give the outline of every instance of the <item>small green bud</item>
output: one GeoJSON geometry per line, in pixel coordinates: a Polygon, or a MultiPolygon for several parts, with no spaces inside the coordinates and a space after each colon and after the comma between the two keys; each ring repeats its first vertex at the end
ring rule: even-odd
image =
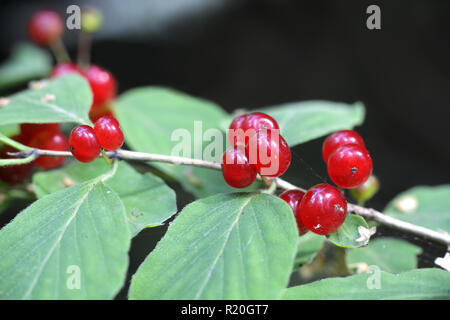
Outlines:
{"type": "Polygon", "coordinates": [[[350,193],[353,198],[358,201],[359,204],[362,204],[368,200],[369,200],[378,192],[379,188],[379,182],[375,175],[371,175],[367,181],[361,185],[355,188],[351,189],[350,188],[350,193]]]}
{"type": "Polygon", "coordinates": [[[93,33],[97,31],[102,25],[103,21],[103,17],[101,13],[98,9],[92,8],[87,8],[82,10],[81,17],[81,27],[83,32],[89,33],[93,33]]]}

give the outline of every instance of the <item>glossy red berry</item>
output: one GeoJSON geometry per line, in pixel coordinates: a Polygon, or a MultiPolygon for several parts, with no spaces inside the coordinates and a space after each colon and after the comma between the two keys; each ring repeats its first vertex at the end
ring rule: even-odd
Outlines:
{"type": "Polygon", "coordinates": [[[303,224],[300,217],[299,216],[297,208],[302,199],[305,194],[303,191],[299,190],[290,190],[283,192],[279,197],[289,204],[294,214],[296,221],[299,233],[300,236],[308,232],[308,230],[303,224]]]}
{"type": "Polygon", "coordinates": [[[92,108],[95,108],[115,98],[117,93],[117,88],[116,81],[112,74],[105,70],[95,65],[90,65],[87,70],[84,71],[84,74],[90,85],[93,95],[93,101],[92,108]]]}
{"type": "Polygon", "coordinates": [[[361,145],[359,146],[365,147],[364,141],[360,135],[356,131],[352,130],[341,130],[330,135],[326,138],[323,144],[322,151],[322,156],[325,163],[328,163],[328,159],[331,154],[338,148],[344,145],[351,144],[361,145]]]}
{"type": "Polygon", "coordinates": [[[328,173],[332,181],[341,188],[354,188],[364,183],[371,175],[373,167],[372,160],[369,153],[363,146],[355,145],[345,145],[340,147],[331,154],[328,160],[328,173]]]}
{"type": "Polygon", "coordinates": [[[242,128],[242,125],[245,120],[246,119],[248,115],[247,114],[243,114],[243,115],[238,116],[234,118],[229,127],[230,130],[234,130],[237,129],[242,128]]]}
{"type": "Polygon", "coordinates": [[[328,184],[320,184],[313,187],[307,191],[297,208],[297,213],[305,227],[309,230],[320,235],[328,235],[338,230],[345,220],[347,212],[347,202],[341,191],[335,187],[328,184]]]}
{"type": "Polygon", "coordinates": [[[77,65],[73,63],[59,63],[61,64],[57,64],[52,70],[50,74],[51,79],[52,78],[57,77],[71,73],[76,73],[81,74],[81,72],[77,65]]]}
{"type": "Polygon", "coordinates": [[[258,130],[265,129],[270,130],[279,129],[279,126],[275,119],[274,119],[270,116],[264,113],[260,112],[256,112],[254,113],[248,114],[244,121],[242,123],[242,129],[246,130],[250,129],[254,129],[256,131],[260,131],[258,130]]]}
{"type": "Polygon", "coordinates": [[[235,188],[244,188],[251,185],[255,180],[257,175],[257,171],[255,166],[250,164],[249,163],[242,146],[237,148],[231,148],[227,149],[222,158],[222,172],[225,180],[227,184],[235,188]]]}
{"type": "Polygon", "coordinates": [[[58,123],[22,123],[24,124],[20,124],[20,130],[22,138],[23,138],[24,144],[28,144],[29,141],[35,136],[43,132],[55,133],[60,132],[60,124],[58,123]]]}
{"type": "Polygon", "coordinates": [[[86,125],[82,125],[74,128],[71,132],[69,136],[69,146],[70,150],[76,159],[82,162],[90,162],[96,159],[99,155],[101,151],[101,147],[99,143],[94,130],[92,127],[86,125]]]}
{"type": "MultiPolygon", "coordinates": [[[[246,114],[238,116],[237,116],[230,124],[227,136],[229,141],[232,146],[236,146],[240,139],[238,129],[242,129],[242,125],[245,120],[247,116],[246,114]]],[[[245,145],[245,143],[243,137],[241,142],[245,145]]],[[[242,134],[244,133],[243,131],[242,134]]]]}
{"type": "Polygon", "coordinates": [[[64,29],[64,25],[63,21],[61,17],[57,12],[48,10],[43,10],[35,13],[30,19],[28,25],[28,32],[30,39],[34,42],[39,45],[48,45],[56,40],[61,37],[64,29]]]}
{"type": "MultiPolygon", "coordinates": [[[[68,151],[68,142],[66,137],[63,133],[59,132],[51,132],[43,131],[31,139],[29,145],[30,147],[47,150],[60,151],[68,151]]],[[[63,157],[39,157],[33,162],[38,166],[45,169],[50,169],[55,168],[59,166],[64,162],[65,158],[63,157]]]]}
{"type": "MultiPolygon", "coordinates": [[[[0,180],[8,184],[13,185],[21,183],[27,179],[30,175],[33,169],[33,163],[27,163],[27,164],[7,166],[0,166],[0,180]]],[[[15,157],[8,155],[8,153],[13,152],[17,152],[19,151],[10,146],[4,145],[0,150],[0,159],[10,159],[15,157]]],[[[23,137],[20,135],[11,138],[17,141],[24,144],[23,137]]]]}
{"type": "Polygon", "coordinates": [[[121,129],[118,121],[114,117],[110,116],[103,116],[95,122],[94,130],[98,140],[100,144],[103,148],[108,150],[113,151],[119,148],[123,145],[124,141],[124,136],[121,129]]]}
{"type": "Polygon", "coordinates": [[[231,144],[234,146],[239,142],[241,142],[246,145],[248,144],[250,137],[254,135],[257,132],[262,129],[270,130],[275,129],[279,130],[279,126],[275,119],[268,115],[264,113],[258,112],[249,114],[243,115],[236,117],[230,125],[229,130],[228,138],[231,144]],[[238,129],[242,129],[242,132],[238,131],[238,129]],[[244,135],[241,138],[240,135],[244,135]]]}
{"type": "Polygon", "coordinates": [[[258,171],[261,174],[268,177],[277,177],[283,174],[289,167],[291,160],[291,154],[290,149],[287,143],[279,133],[279,130],[268,130],[262,129],[250,138],[248,145],[246,146],[247,156],[251,164],[255,164],[258,171]]]}

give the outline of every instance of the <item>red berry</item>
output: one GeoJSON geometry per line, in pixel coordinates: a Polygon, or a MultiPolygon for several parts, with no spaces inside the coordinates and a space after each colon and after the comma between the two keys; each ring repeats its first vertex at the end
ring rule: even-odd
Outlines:
{"type": "Polygon", "coordinates": [[[234,130],[228,133],[228,137],[230,142],[234,147],[239,141],[247,145],[251,136],[252,136],[258,131],[262,129],[272,130],[273,129],[279,129],[279,125],[273,118],[268,115],[264,113],[258,112],[239,116],[234,119],[229,128],[229,130],[234,130]],[[237,131],[238,129],[242,129],[242,132],[237,131]],[[242,133],[243,137],[239,137],[242,133]]]}
{"type": "MultiPolygon", "coordinates": [[[[234,146],[239,142],[239,134],[238,129],[242,129],[242,125],[248,115],[245,114],[234,118],[229,127],[228,135],[228,139],[231,145],[234,146]]],[[[241,142],[245,144],[243,138],[241,142]]]]}
{"type": "Polygon", "coordinates": [[[319,235],[328,235],[335,232],[343,223],[346,217],[347,211],[347,203],[345,198],[341,191],[335,187],[327,184],[320,184],[309,189],[302,199],[297,208],[297,214],[307,229],[319,235]]]}
{"type": "Polygon", "coordinates": [[[289,167],[291,160],[291,154],[290,149],[283,137],[279,134],[279,130],[268,130],[262,129],[250,138],[248,145],[246,146],[247,156],[251,164],[255,164],[258,171],[261,174],[268,177],[277,177],[283,174],[289,167]]]}
{"type": "Polygon", "coordinates": [[[34,42],[39,45],[48,45],[56,40],[62,36],[64,25],[63,21],[61,17],[57,12],[48,10],[43,10],[35,13],[30,19],[28,25],[28,32],[30,39],[34,42]]]}
{"type": "Polygon", "coordinates": [[[271,130],[275,129],[279,129],[279,126],[275,119],[274,119],[270,116],[264,113],[260,112],[256,112],[254,113],[248,114],[242,124],[242,129],[246,130],[250,129],[254,129],[256,131],[263,129],[271,130]]]}
{"type": "Polygon", "coordinates": [[[242,125],[245,120],[246,119],[248,115],[247,114],[243,114],[243,115],[238,116],[234,118],[229,127],[230,130],[234,130],[237,129],[242,128],[242,125]]]}
{"type": "Polygon", "coordinates": [[[22,123],[24,124],[20,124],[20,129],[21,135],[23,138],[24,144],[26,144],[35,136],[41,133],[42,132],[48,132],[53,133],[60,132],[60,124],[58,123],[22,123]]]}
{"type": "Polygon", "coordinates": [[[95,122],[94,130],[98,140],[101,146],[106,149],[111,151],[115,150],[119,148],[123,145],[124,141],[124,137],[120,127],[119,123],[114,117],[110,116],[103,116],[95,122]]]}
{"type": "Polygon", "coordinates": [[[225,180],[227,184],[235,188],[244,188],[250,185],[255,181],[257,173],[256,167],[248,162],[243,146],[236,148],[231,148],[227,149],[222,158],[222,172],[225,180]]]}
{"type": "Polygon", "coordinates": [[[73,63],[59,63],[61,64],[57,64],[52,70],[50,74],[51,79],[52,78],[57,77],[71,73],[76,73],[81,74],[81,72],[77,65],[73,63]]]}
{"type": "Polygon", "coordinates": [[[341,130],[330,135],[326,138],[323,144],[322,151],[322,156],[325,163],[328,163],[328,158],[335,150],[341,146],[349,144],[356,144],[365,147],[364,141],[360,135],[356,131],[352,130],[341,130]]]}
{"type": "Polygon", "coordinates": [[[115,98],[117,93],[117,88],[116,81],[112,74],[105,70],[95,65],[90,65],[88,69],[83,72],[90,85],[93,95],[93,104],[91,108],[94,108],[103,104],[115,98]]]}
{"type": "Polygon", "coordinates": [[[96,159],[99,155],[101,151],[101,147],[99,143],[94,130],[92,127],[86,125],[82,125],[74,128],[71,132],[69,136],[69,146],[70,150],[76,159],[82,162],[90,162],[96,159]]]}
{"type": "Polygon", "coordinates": [[[298,229],[300,236],[306,233],[308,230],[303,224],[299,216],[298,211],[297,209],[300,202],[305,194],[303,191],[299,190],[290,190],[283,192],[279,197],[289,204],[294,214],[297,224],[298,229]]]}
{"type": "Polygon", "coordinates": [[[372,160],[369,153],[363,146],[355,145],[345,145],[340,147],[329,156],[328,163],[328,173],[332,181],[341,188],[354,188],[364,183],[371,175],[373,167],[372,160]]]}
{"type": "MultiPolygon", "coordinates": [[[[33,137],[30,141],[29,146],[40,149],[58,151],[68,151],[68,142],[66,137],[63,133],[59,132],[52,132],[44,131],[33,137]]],[[[65,161],[64,157],[39,157],[34,161],[37,166],[47,169],[55,168],[61,165],[65,161]]]]}
{"type": "MultiPolygon", "coordinates": [[[[33,167],[33,163],[27,163],[27,164],[7,166],[0,166],[0,180],[6,183],[11,185],[18,184],[22,182],[28,178],[32,171],[33,167]]],[[[15,157],[8,155],[9,152],[19,152],[14,147],[4,145],[0,150],[0,159],[10,159],[15,157]]],[[[19,136],[12,137],[10,138],[24,144],[22,135],[17,135],[19,136]]]]}

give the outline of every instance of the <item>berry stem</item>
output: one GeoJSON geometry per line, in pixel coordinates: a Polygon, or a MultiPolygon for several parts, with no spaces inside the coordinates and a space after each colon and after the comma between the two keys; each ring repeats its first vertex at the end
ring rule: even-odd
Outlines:
{"type": "Polygon", "coordinates": [[[105,152],[104,149],[102,149],[101,154],[106,163],[110,165],[112,164],[112,162],[108,157],[105,152]]]}
{"type": "Polygon", "coordinates": [[[277,184],[268,179],[264,176],[260,174],[258,174],[260,180],[264,183],[267,188],[262,192],[270,194],[274,194],[277,188],[277,184]]]}
{"type": "Polygon", "coordinates": [[[359,206],[364,206],[364,205],[366,201],[362,199],[361,199],[357,200],[358,207],[359,206]]]}
{"type": "Polygon", "coordinates": [[[78,46],[77,65],[78,65],[80,69],[85,70],[89,67],[90,63],[91,53],[91,48],[92,38],[91,34],[82,31],[79,33],[78,46]]]}
{"type": "MultiPolygon", "coordinates": [[[[445,245],[450,247],[450,234],[439,232],[396,219],[371,208],[362,207],[354,204],[348,203],[348,212],[352,212],[368,219],[376,221],[383,225],[411,234],[425,238],[445,245]]],[[[221,164],[203,160],[189,158],[147,153],[119,149],[115,151],[105,152],[106,156],[124,160],[133,160],[149,162],[161,162],[182,165],[194,166],[216,170],[221,170],[221,164]]],[[[31,151],[25,152],[10,153],[10,155],[29,158],[31,154],[36,157],[43,156],[54,156],[71,157],[73,156],[71,152],[36,149],[31,149],[31,151]]],[[[297,189],[306,192],[306,190],[279,178],[274,178],[271,183],[284,190],[288,190],[297,189]]],[[[112,172],[117,169],[117,161],[114,161],[112,172]]],[[[30,148],[19,144],[23,148],[30,151],[30,148]]],[[[4,141],[1,134],[0,135],[0,141],[4,141]]],[[[110,172],[106,178],[112,176],[110,172]]],[[[106,176],[101,176],[103,180],[106,176]]],[[[259,176],[258,180],[263,180],[259,176]]]]}
{"type": "Polygon", "coordinates": [[[272,182],[267,189],[263,190],[264,193],[270,194],[274,194],[277,188],[277,184],[272,182]]]}
{"type": "Polygon", "coordinates": [[[259,175],[261,180],[265,185],[266,187],[270,188],[271,184],[266,177],[260,174],[259,175]]]}
{"type": "Polygon", "coordinates": [[[24,158],[6,159],[0,159],[0,166],[4,166],[19,165],[29,163],[33,161],[37,158],[36,154],[31,152],[28,156],[24,158]]]}
{"type": "MultiPolygon", "coordinates": [[[[33,149],[18,142],[6,136],[0,132],[0,142],[1,142],[14,148],[20,151],[32,151],[33,149]]],[[[23,155],[22,157],[24,157],[23,155]]]]}
{"type": "Polygon", "coordinates": [[[71,60],[67,51],[63,43],[61,38],[59,38],[52,43],[51,42],[49,46],[58,64],[60,63],[69,62],[71,60]]]}

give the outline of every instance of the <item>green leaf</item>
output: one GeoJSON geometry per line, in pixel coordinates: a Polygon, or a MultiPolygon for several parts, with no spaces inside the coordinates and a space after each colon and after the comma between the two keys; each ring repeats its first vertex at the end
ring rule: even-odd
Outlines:
{"type": "Polygon", "coordinates": [[[13,221],[0,230],[0,299],[112,299],[124,283],[128,264],[128,251],[130,244],[130,237],[123,205],[117,195],[99,180],[95,179],[49,195],[38,200],[19,214],[13,221]],[[76,278],[79,274],[80,285],[78,290],[76,278]]]}
{"type": "Polygon", "coordinates": [[[387,206],[383,212],[401,220],[435,230],[443,230],[450,233],[450,185],[442,185],[433,187],[423,186],[414,187],[402,193],[393,199],[387,206]]]}
{"type": "Polygon", "coordinates": [[[73,122],[81,124],[91,124],[88,114],[92,101],[92,93],[88,83],[83,77],[75,74],[68,75],[45,81],[39,89],[28,89],[17,94],[10,96],[8,104],[0,108],[0,125],[23,123],[41,123],[64,122],[73,122]]]}
{"type": "Polygon", "coordinates": [[[52,65],[51,56],[47,51],[26,43],[21,43],[14,46],[10,58],[0,65],[0,89],[6,88],[15,85],[34,79],[46,77],[50,72],[52,65]]]}
{"type": "MultiPolygon", "coordinates": [[[[131,235],[134,236],[144,228],[152,226],[160,225],[177,212],[175,197],[175,193],[159,178],[151,174],[141,174],[137,172],[129,165],[125,162],[121,160],[115,175],[104,183],[117,194],[125,206],[127,219],[129,226],[131,235]]],[[[103,159],[100,159],[88,164],[76,162],[62,169],[42,172],[38,173],[33,176],[33,183],[36,194],[40,198],[46,195],[65,188],[67,183],[80,183],[96,177],[108,171],[110,167],[103,159]]]]}
{"type": "MultiPolygon", "coordinates": [[[[19,133],[20,130],[19,125],[15,124],[10,124],[12,125],[8,125],[0,126],[0,135],[3,135],[7,137],[11,137],[19,133]]],[[[1,140],[0,143],[0,149],[4,144],[1,140]]]]}
{"type": "Polygon", "coordinates": [[[357,300],[377,299],[392,300],[402,300],[406,299],[410,300],[435,299],[450,299],[450,273],[439,269],[418,269],[394,275],[383,271],[372,271],[372,273],[367,273],[355,275],[343,278],[329,278],[308,284],[287,289],[283,298],[293,300],[330,300],[334,299],[357,300]],[[380,289],[376,287],[376,280],[379,275],[380,289]]]}
{"type": "Polygon", "coordinates": [[[19,125],[15,124],[8,124],[10,125],[6,125],[0,126],[0,133],[8,137],[15,136],[13,135],[19,134],[20,130],[19,125]]]}
{"type": "Polygon", "coordinates": [[[360,239],[361,236],[358,230],[358,227],[363,227],[367,229],[369,228],[367,222],[360,216],[353,214],[348,214],[345,221],[339,229],[334,233],[328,236],[328,240],[334,244],[341,247],[352,248],[357,248],[368,244],[368,240],[360,239]]]}
{"type": "MultiPolygon", "coordinates": [[[[193,194],[198,198],[202,198],[220,193],[229,193],[236,192],[237,188],[233,188],[226,184],[221,171],[216,171],[214,170],[196,167],[183,167],[175,174],[178,180],[185,190],[193,194]]],[[[262,183],[257,179],[251,186],[238,190],[243,192],[253,191],[261,187],[262,183]]]]}
{"type": "Polygon", "coordinates": [[[146,259],[133,277],[129,295],[130,299],[275,299],[280,297],[288,282],[295,256],[298,233],[295,220],[290,207],[282,200],[272,195],[257,193],[236,193],[232,194],[221,194],[199,200],[190,204],[179,214],[155,249],[146,259]]]}
{"type": "MultiPolygon", "coordinates": [[[[171,155],[175,147],[181,143],[176,136],[172,142],[172,134],[179,132],[184,132],[188,138],[188,145],[191,150],[190,154],[184,154],[185,157],[196,158],[220,162],[226,141],[224,133],[219,130],[221,120],[227,117],[226,113],[213,102],[193,97],[171,89],[158,87],[144,87],[128,91],[120,96],[115,111],[125,135],[126,143],[134,150],[144,152],[171,155]],[[208,159],[209,153],[205,148],[217,142],[216,154],[213,154],[214,159],[208,159]],[[211,141],[204,136],[209,129],[217,129],[211,141]],[[196,143],[198,143],[199,154],[195,154],[196,143]],[[198,130],[194,132],[195,124],[198,130]]],[[[221,172],[215,172],[209,169],[186,167],[161,163],[151,163],[156,167],[179,181],[185,189],[198,197],[203,197],[222,192],[232,192],[236,190],[228,186],[223,179],[221,172]]],[[[254,188],[248,188],[243,191],[255,190],[256,182],[254,188]]],[[[184,156],[177,153],[176,156],[184,156]]]]}
{"type": "Polygon", "coordinates": [[[309,232],[299,237],[297,253],[294,264],[294,270],[298,269],[303,265],[310,263],[316,255],[321,248],[323,244],[325,238],[312,232],[309,232]]]}
{"type": "Polygon", "coordinates": [[[346,129],[350,129],[363,123],[365,115],[365,109],[362,103],[359,102],[352,105],[326,101],[306,101],[290,103],[258,110],[268,114],[274,118],[280,126],[281,134],[291,147],[326,135],[339,130],[346,129]]]}
{"type": "Polygon", "coordinates": [[[417,268],[417,255],[421,253],[421,248],[411,244],[406,241],[398,239],[386,237],[371,240],[367,247],[362,248],[352,249],[347,252],[347,260],[348,264],[365,263],[368,265],[376,265],[382,270],[391,273],[399,273],[417,268]]]}

